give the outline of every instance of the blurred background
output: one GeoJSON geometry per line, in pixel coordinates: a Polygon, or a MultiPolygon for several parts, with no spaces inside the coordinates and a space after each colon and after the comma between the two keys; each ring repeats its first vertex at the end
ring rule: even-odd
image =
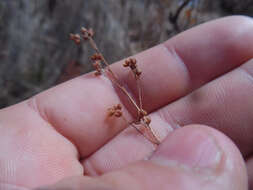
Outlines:
{"type": "Polygon", "coordinates": [[[89,58],[92,53],[89,45],[76,46],[73,42],[69,40],[69,33],[79,32],[81,26],[92,27],[96,33],[95,39],[99,47],[105,56],[111,63],[151,47],[166,40],[180,32],[206,21],[225,16],[239,14],[253,16],[253,0],[0,0],[0,108],[16,103],[52,86],[74,77],[92,70],[92,68],[89,58]]]}

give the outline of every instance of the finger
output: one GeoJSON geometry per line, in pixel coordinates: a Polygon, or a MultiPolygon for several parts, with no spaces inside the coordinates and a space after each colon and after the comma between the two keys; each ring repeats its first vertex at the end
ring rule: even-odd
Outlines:
{"type": "MultiPolygon", "coordinates": [[[[210,22],[191,29],[176,36],[163,44],[152,49],[153,53],[149,50],[145,52],[145,56],[142,54],[136,55],[140,67],[143,72],[142,81],[144,96],[144,107],[149,111],[155,110],[174,100],[179,98],[215,78],[223,74],[244,63],[253,57],[252,37],[253,21],[251,18],[242,17],[228,17],[210,22]]],[[[131,91],[137,97],[136,83],[130,72],[125,72],[122,68],[121,64],[115,64],[115,68],[124,82],[131,91]]]]}
{"type": "MultiPolygon", "coordinates": [[[[252,102],[253,90],[252,82],[253,68],[253,59],[240,67],[214,81],[211,82],[187,96],[165,107],[154,112],[150,115],[152,120],[151,125],[152,129],[161,140],[169,134],[174,129],[178,127],[195,123],[210,125],[222,131],[231,138],[233,139],[240,149],[240,150],[245,157],[252,155],[253,149],[253,129],[252,125],[253,121],[252,117],[253,113],[253,106],[252,102]]],[[[148,157],[156,148],[152,143],[147,140],[133,128],[130,127],[118,135],[112,140],[101,148],[88,158],[83,161],[85,172],[91,175],[96,175],[116,169],[138,160],[148,157]],[[127,151],[131,148],[131,152],[127,151]]]]}
{"type": "MultiPolygon", "coordinates": [[[[103,174],[123,167],[134,162],[149,158],[154,152],[157,148],[157,145],[153,143],[149,140],[147,135],[142,134],[130,125],[129,127],[125,129],[115,137],[87,158],[82,161],[83,166],[85,175],[95,176],[103,174]]],[[[163,120],[156,112],[149,115],[152,121],[150,126],[153,132],[158,139],[162,142],[166,138],[169,133],[173,133],[174,129],[178,128],[180,126],[170,126],[167,121],[163,120]]]]}
{"type": "MultiPolygon", "coordinates": [[[[76,147],[68,140],[58,133],[46,122],[40,118],[39,114],[35,113],[28,105],[18,104],[0,111],[0,183],[12,184],[16,184],[16,185],[29,188],[36,187],[46,184],[51,184],[55,183],[61,179],[75,175],[81,175],[83,172],[83,168],[79,161],[79,156],[76,147]]],[[[1,185],[0,188],[2,190],[1,185]]]]}
{"type": "Polygon", "coordinates": [[[159,114],[166,118],[174,118],[174,121],[169,122],[175,122],[180,125],[187,125],[192,123],[196,123],[210,125],[223,132],[231,138],[237,145],[244,156],[247,157],[253,153],[253,126],[252,128],[253,120],[253,104],[252,100],[253,92],[253,59],[237,69],[211,82],[187,96],[159,110],[159,114]]]}
{"type": "Polygon", "coordinates": [[[179,129],[172,133],[169,136],[158,149],[156,153],[152,156],[150,161],[141,161],[117,171],[111,172],[96,178],[81,179],[73,184],[73,179],[64,183],[61,182],[54,186],[43,189],[46,190],[56,190],[68,187],[77,187],[73,189],[78,190],[86,187],[88,190],[96,187],[96,183],[102,189],[131,189],[135,190],[144,189],[148,190],[159,189],[163,190],[168,189],[187,190],[196,189],[239,190],[247,190],[248,186],[246,170],[244,162],[240,153],[234,144],[225,136],[216,130],[203,126],[192,125],[184,128],[179,129]],[[76,186],[76,184],[83,184],[79,186],[76,186]]]}
{"type": "MultiPolygon", "coordinates": [[[[252,21],[248,18],[242,17],[233,17],[215,21],[187,32],[165,43],[165,46],[161,45],[135,56],[139,61],[144,74],[141,81],[143,85],[144,97],[144,104],[150,106],[145,108],[150,111],[182,96],[193,89],[219,75],[239,65],[253,54],[253,48],[249,47],[251,36],[252,21]],[[188,54],[191,49],[207,57],[192,54],[195,59],[189,59],[188,54]],[[196,75],[198,69],[206,74],[196,75]],[[184,45],[180,46],[181,43],[188,44],[187,49],[184,45]],[[223,36],[222,44],[219,36],[223,36]],[[182,59],[187,59],[187,66],[185,61],[182,59]],[[227,51],[231,52],[228,57],[227,51]],[[179,57],[177,52],[180,52],[180,60],[179,57]],[[205,65],[209,65],[207,70],[205,65]],[[207,39],[206,33],[209,34],[207,39]],[[197,40],[195,36],[198,36],[197,40]]],[[[97,79],[91,75],[85,75],[59,86],[39,95],[30,102],[47,121],[58,131],[73,142],[78,148],[82,157],[87,157],[128,125],[121,120],[110,120],[106,119],[106,110],[113,105],[122,101],[123,96],[116,93],[110,82],[102,77],[97,79]]],[[[118,75],[123,77],[120,79],[131,89],[132,84],[131,79],[125,80],[126,75],[122,74],[123,70],[118,68],[123,64],[119,63],[112,67],[118,75]]],[[[125,111],[126,118],[130,118],[130,115],[125,111]]]]}

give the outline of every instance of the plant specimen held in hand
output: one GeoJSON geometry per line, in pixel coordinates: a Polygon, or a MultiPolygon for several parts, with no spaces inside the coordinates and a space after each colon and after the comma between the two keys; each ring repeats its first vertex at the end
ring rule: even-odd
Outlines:
{"type": "Polygon", "coordinates": [[[113,86],[123,92],[128,99],[130,103],[134,106],[138,114],[137,119],[132,122],[128,122],[124,116],[122,110],[122,105],[116,104],[112,107],[108,109],[108,117],[122,118],[126,122],[133,127],[139,132],[145,136],[148,140],[155,144],[160,144],[160,141],[150,126],[151,120],[147,113],[143,108],[143,95],[140,81],[142,73],[139,69],[137,64],[137,60],[133,58],[126,59],[124,63],[123,67],[130,69],[134,76],[136,83],[138,91],[138,101],[136,101],[124,87],[120,82],[118,76],[114,73],[109,64],[103,55],[98,48],[93,38],[94,34],[93,29],[88,29],[81,27],[81,34],[70,34],[70,39],[74,41],[78,46],[83,41],[89,41],[90,45],[95,51],[94,55],[91,56],[91,60],[93,61],[93,65],[95,69],[95,76],[102,75],[106,77],[112,82],[113,86]],[[143,126],[144,132],[137,126],[143,126]]]}

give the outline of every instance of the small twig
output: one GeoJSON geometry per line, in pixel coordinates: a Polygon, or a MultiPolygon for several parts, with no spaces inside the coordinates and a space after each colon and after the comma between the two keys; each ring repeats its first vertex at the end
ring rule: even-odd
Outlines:
{"type": "Polygon", "coordinates": [[[117,81],[114,80],[109,77],[109,78],[112,82],[114,84],[127,96],[130,101],[134,106],[137,110],[139,112],[141,110],[138,106],[134,100],[124,87],[120,85],[117,81]]]}
{"type": "Polygon", "coordinates": [[[143,109],[142,106],[143,108],[142,101],[142,91],[140,81],[140,77],[142,73],[137,66],[137,60],[133,58],[130,58],[124,61],[126,62],[122,65],[125,67],[129,67],[131,70],[133,74],[137,84],[138,93],[139,105],[139,109],[137,109],[138,111],[139,119],[140,117],[141,119],[140,114],[143,109]]]}
{"type": "Polygon", "coordinates": [[[152,136],[151,138],[144,134],[143,133],[140,129],[133,124],[130,125],[133,127],[141,134],[149,141],[156,145],[159,145],[161,143],[153,133],[152,129],[150,128],[147,129],[152,131],[150,131],[152,136]]]}
{"type": "Polygon", "coordinates": [[[142,98],[143,100],[142,94],[142,90],[140,82],[141,84],[141,82],[138,78],[137,80],[137,84],[139,99],[139,103],[140,109],[143,109],[143,103],[142,98]]]}
{"type": "Polygon", "coordinates": [[[110,77],[108,77],[111,81],[114,84],[119,88],[120,88],[123,93],[128,97],[130,101],[135,107],[138,111],[139,113],[140,109],[134,100],[124,87],[121,85],[117,76],[111,69],[109,64],[97,46],[94,40],[93,39],[93,35],[86,35],[86,34],[88,30],[84,28],[81,29],[82,33],[84,36],[84,38],[89,40],[91,46],[95,51],[97,54],[97,55],[101,56],[101,59],[106,66],[106,70],[112,75],[113,79],[110,77]]]}
{"type": "MultiPolygon", "coordinates": [[[[114,116],[117,117],[121,117],[129,124],[133,126],[140,132],[149,140],[153,143],[156,144],[160,144],[159,140],[154,133],[151,128],[150,125],[151,120],[147,116],[147,112],[143,109],[142,94],[142,90],[140,80],[140,76],[142,72],[139,70],[136,63],[137,63],[136,59],[131,58],[125,61],[124,66],[125,67],[130,67],[133,73],[137,83],[139,103],[139,106],[130,94],[121,84],[118,77],[117,76],[111,69],[109,64],[104,57],[97,46],[93,38],[94,33],[92,29],[86,30],[88,29],[82,28],[81,31],[83,40],[88,40],[92,48],[95,50],[96,54],[94,54],[91,58],[91,59],[96,62],[92,65],[94,66],[96,70],[95,75],[100,75],[104,73],[106,74],[105,76],[125,94],[136,109],[138,113],[138,118],[136,122],[133,123],[138,123],[144,125],[145,129],[147,129],[147,131],[151,133],[151,139],[141,132],[134,124],[130,124],[123,115],[121,110],[122,108],[120,104],[119,104],[108,109],[108,116],[110,117],[114,116]],[[102,62],[105,66],[104,70],[101,64],[102,62]]],[[[81,42],[81,36],[78,34],[70,34],[70,38],[77,44],[79,45],[81,42]]]]}
{"type": "Polygon", "coordinates": [[[159,145],[160,143],[160,141],[159,140],[150,126],[150,125],[144,122],[143,123],[144,127],[147,128],[151,135],[151,139],[152,137],[151,141],[155,144],[159,145]]]}
{"type": "Polygon", "coordinates": [[[122,106],[119,104],[118,104],[114,106],[113,107],[108,109],[108,116],[110,117],[114,116],[117,117],[121,117],[123,115],[122,112],[122,106]]]}
{"type": "MultiPolygon", "coordinates": [[[[150,138],[144,134],[143,133],[134,123],[135,122],[131,122],[131,123],[127,121],[127,120],[123,115],[122,118],[128,125],[133,127],[134,129],[135,127],[135,130],[145,137],[145,138],[151,142],[156,145],[159,145],[160,143],[160,142],[154,134],[153,130],[152,130],[149,125],[148,128],[147,126],[148,130],[150,130],[152,138],[150,138]]],[[[144,124],[144,127],[147,127],[145,126],[144,124]]]]}
{"type": "Polygon", "coordinates": [[[81,31],[83,35],[84,40],[85,39],[88,39],[91,46],[96,52],[96,53],[100,55],[103,62],[106,66],[108,70],[113,77],[118,80],[118,76],[117,78],[116,74],[114,74],[110,67],[110,65],[104,57],[102,53],[101,53],[94,40],[93,39],[94,32],[90,29],[89,32],[87,29],[83,28],[82,27],[81,31]],[[86,35],[88,31],[89,33],[90,31],[91,35],[86,35]]]}

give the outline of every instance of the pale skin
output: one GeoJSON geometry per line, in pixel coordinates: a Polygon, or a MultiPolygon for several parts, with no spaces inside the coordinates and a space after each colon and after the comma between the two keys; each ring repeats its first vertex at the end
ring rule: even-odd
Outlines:
{"type": "MultiPolygon", "coordinates": [[[[106,190],[123,189],[144,190],[162,189],[189,190],[193,189],[244,190],[248,189],[248,184],[253,185],[253,80],[253,22],[250,18],[237,16],[224,18],[207,23],[180,34],[164,43],[134,56],[138,61],[138,65],[142,72],[141,79],[144,97],[143,101],[144,109],[148,111],[152,120],[151,126],[162,141],[158,147],[150,142],[132,127],[127,126],[123,119],[107,119],[106,114],[107,109],[118,103],[122,103],[125,117],[129,120],[133,120],[134,111],[125,97],[112,87],[111,82],[105,78],[95,76],[91,73],[74,79],[39,94],[32,98],[13,106],[0,110],[0,189],[7,190],[38,189],[53,190],[67,189],[82,190],[106,190]]],[[[133,94],[137,94],[134,78],[130,76],[130,72],[123,67],[123,61],[111,65],[114,71],[133,94]]]]}

